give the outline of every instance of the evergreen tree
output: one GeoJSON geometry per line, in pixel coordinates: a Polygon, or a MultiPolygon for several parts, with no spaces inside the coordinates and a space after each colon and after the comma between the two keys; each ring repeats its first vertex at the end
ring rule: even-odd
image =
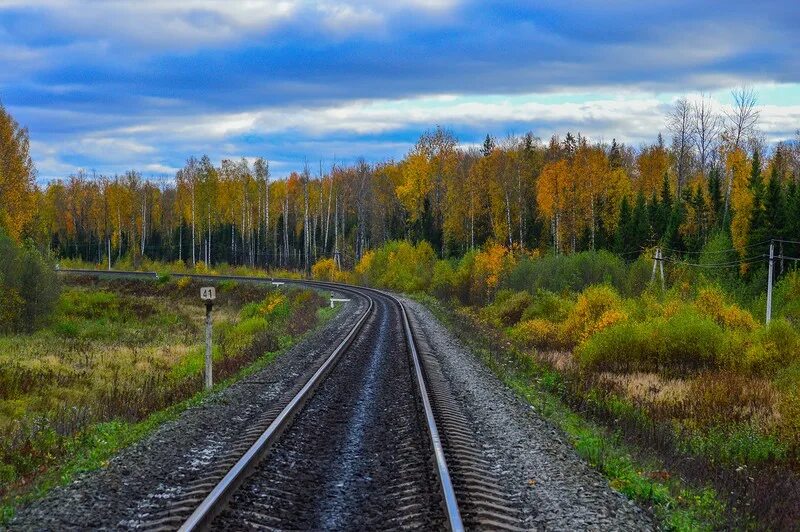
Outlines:
{"type": "Polygon", "coordinates": [[[768,249],[768,243],[764,242],[771,238],[765,208],[765,190],[761,170],[760,155],[757,149],[755,149],[753,155],[749,185],[750,190],[753,196],[753,202],[750,220],[750,226],[748,240],[749,245],[759,244],[758,246],[754,246],[749,249],[749,254],[767,253],[768,249]]]}
{"type": "Polygon", "coordinates": [[[612,144],[610,148],[608,158],[609,162],[609,166],[612,170],[623,167],[623,163],[622,154],[620,148],[615,139],[612,139],[612,144]]]}
{"type": "Polygon", "coordinates": [[[767,187],[764,203],[767,233],[769,238],[782,238],[786,236],[787,225],[787,219],[786,204],[783,191],[782,181],[776,166],[773,166],[772,174],[767,187]]]}
{"type": "Polygon", "coordinates": [[[679,229],[684,222],[686,215],[686,211],[682,201],[675,201],[672,207],[670,214],[669,219],[663,240],[669,248],[678,251],[684,251],[686,247],[682,236],[679,229]]]}
{"type": "Polygon", "coordinates": [[[713,166],[709,172],[708,185],[708,190],[711,213],[711,225],[715,228],[717,228],[721,222],[722,212],[724,205],[721,187],[722,179],[719,166],[713,166]]]}
{"type": "MultiPolygon", "coordinates": [[[[796,241],[800,240],[800,187],[793,179],[789,184],[787,191],[786,208],[786,231],[785,235],[787,239],[796,241]]],[[[800,257],[800,245],[792,244],[788,246],[784,246],[784,254],[794,257],[800,257]]]]}
{"type": "Polygon", "coordinates": [[[649,233],[652,241],[656,241],[660,240],[662,234],[658,225],[661,214],[661,206],[655,191],[654,190],[648,204],[648,218],[650,226],[649,233]]]}
{"type": "Polygon", "coordinates": [[[496,146],[494,138],[487,134],[482,147],[481,151],[484,157],[488,157],[492,152],[496,146]]]}
{"type": "Polygon", "coordinates": [[[640,251],[650,240],[650,228],[647,205],[644,193],[640,191],[637,196],[636,203],[633,211],[629,239],[633,242],[632,251],[640,251]]]}
{"type": "Polygon", "coordinates": [[[630,237],[631,229],[631,211],[629,202],[627,197],[623,197],[620,207],[618,222],[615,236],[614,251],[619,254],[631,252],[634,247],[630,237]]]}

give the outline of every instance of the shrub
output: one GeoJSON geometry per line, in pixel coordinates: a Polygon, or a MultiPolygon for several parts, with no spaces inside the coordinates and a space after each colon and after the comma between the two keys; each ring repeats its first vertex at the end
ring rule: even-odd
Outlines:
{"type": "Polygon", "coordinates": [[[565,339],[572,341],[574,346],[593,334],[613,324],[627,319],[627,315],[623,309],[622,301],[615,289],[607,285],[601,285],[588,288],[581,294],[563,324],[565,339]]]}
{"type": "Polygon", "coordinates": [[[759,329],[755,335],[755,343],[746,351],[746,358],[749,369],[755,373],[767,375],[775,375],[780,369],[791,365],[800,359],[798,351],[800,347],[800,336],[786,319],[780,318],[772,321],[768,326],[759,329]]]}
{"type": "Polygon", "coordinates": [[[484,249],[475,254],[472,275],[471,297],[474,302],[485,302],[489,300],[498,287],[503,276],[508,272],[512,270],[515,264],[515,259],[506,247],[497,243],[487,244],[484,249]]]}
{"type": "Polygon", "coordinates": [[[406,241],[390,241],[378,249],[369,251],[363,255],[355,269],[356,280],[367,285],[405,292],[415,292],[424,291],[429,288],[436,260],[436,256],[430,244],[424,241],[420,242],[416,246],[406,241]]]}
{"type": "Polygon", "coordinates": [[[556,294],[545,290],[537,290],[533,298],[533,302],[525,311],[522,317],[524,320],[540,318],[553,322],[560,322],[565,320],[573,306],[572,301],[565,297],[561,297],[556,294]]]}
{"type": "Polygon", "coordinates": [[[0,316],[0,332],[23,331],[31,331],[43,325],[50,317],[56,305],[60,291],[60,285],[52,264],[31,244],[17,245],[0,228],[0,289],[6,293],[4,304],[13,305],[12,310],[4,310],[0,316]]]}
{"type": "Polygon", "coordinates": [[[685,307],[669,318],[657,318],[642,322],[617,322],[588,337],[576,350],[576,358],[583,367],[599,370],[626,372],[643,371],[672,373],[718,367],[723,364],[723,347],[725,334],[721,327],[709,318],[701,315],[689,307],[685,307]]]}
{"type": "Polygon", "coordinates": [[[507,327],[515,324],[520,321],[523,314],[526,310],[533,302],[532,296],[526,292],[513,292],[509,290],[501,290],[497,295],[494,302],[485,309],[489,317],[501,325],[507,327]]]}
{"type": "Polygon", "coordinates": [[[725,296],[720,288],[713,287],[706,287],[699,290],[694,306],[703,314],[712,318],[720,325],[730,328],[751,331],[758,326],[752,315],[748,312],[735,305],[728,305],[725,300],[725,296]]]}
{"type": "Polygon", "coordinates": [[[330,258],[321,259],[312,266],[312,278],[323,281],[335,281],[337,269],[334,259],[330,258]]]}
{"type": "Polygon", "coordinates": [[[620,322],[596,333],[578,347],[575,352],[576,359],[582,367],[594,370],[623,372],[654,371],[659,367],[659,352],[655,343],[655,334],[650,328],[648,323],[626,322],[620,322]]]}
{"type": "Polygon", "coordinates": [[[545,349],[560,349],[564,345],[557,324],[544,319],[531,319],[520,322],[509,330],[509,335],[514,342],[522,346],[530,346],[545,349]]]}
{"type": "Polygon", "coordinates": [[[691,370],[714,367],[720,364],[721,348],[725,334],[721,327],[711,319],[701,315],[691,308],[684,308],[673,316],[665,321],[660,329],[657,339],[660,352],[660,367],[668,369],[687,369],[691,370]]]}
{"type": "Polygon", "coordinates": [[[786,275],[775,284],[773,296],[773,315],[784,317],[796,327],[800,327],[800,271],[794,270],[786,275]]]}
{"type": "Polygon", "coordinates": [[[511,270],[503,283],[504,287],[520,290],[526,290],[533,294],[542,289],[557,293],[569,291],[579,292],[592,285],[601,284],[609,284],[621,292],[625,292],[629,283],[626,265],[621,258],[607,251],[597,251],[595,252],[582,252],[569,255],[546,255],[540,258],[524,258],[511,270]]]}
{"type": "Polygon", "coordinates": [[[455,295],[456,279],[456,271],[450,261],[444,260],[439,260],[435,264],[431,281],[430,290],[433,295],[441,299],[447,299],[455,295]]]}

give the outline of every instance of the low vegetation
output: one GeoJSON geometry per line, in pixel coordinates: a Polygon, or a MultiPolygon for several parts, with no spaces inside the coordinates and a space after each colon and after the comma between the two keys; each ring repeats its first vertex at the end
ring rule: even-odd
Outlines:
{"type": "Polygon", "coordinates": [[[58,298],[59,284],[50,262],[31,244],[18,245],[0,227],[0,292],[0,334],[18,331],[32,331],[48,321],[58,298]]]}
{"type": "MultiPolygon", "coordinates": [[[[173,280],[164,275],[157,281],[127,280],[104,281],[72,277],[59,296],[49,324],[32,333],[16,333],[0,336],[0,432],[4,434],[0,447],[0,496],[11,504],[16,497],[31,491],[38,481],[65,466],[102,450],[111,451],[107,439],[123,446],[156,422],[139,423],[160,411],[194,396],[202,389],[204,360],[203,327],[204,310],[198,297],[200,284],[185,277],[173,280]]],[[[269,360],[330,313],[323,298],[315,292],[292,288],[279,291],[248,283],[224,281],[217,283],[217,302],[214,308],[214,362],[215,382],[223,381],[257,361],[269,360]]]]}
{"type": "MultiPolygon", "coordinates": [[[[698,270],[685,266],[668,268],[666,283],[651,283],[652,263],[642,258],[629,263],[607,252],[586,252],[565,256],[540,256],[493,244],[457,259],[439,260],[428,244],[397,241],[365,254],[352,272],[341,272],[331,263],[313,270],[317,276],[403,291],[429,294],[446,303],[459,320],[500,346],[508,344],[515,365],[538,368],[512,378],[519,390],[544,390],[575,410],[607,426],[610,436],[653,455],[672,472],[699,487],[706,508],[717,507],[717,515],[704,525],[738,527],[749,521],[780,529],[800,520],[800,475],[800,345],[800,272],[790,271],[776,283],[772,321],[767,327],[762,321],[764,306],[761,275],[698,270]],[[771,499],[758,495],[779,490],[787,496],[771,499]],[[724,505],[715,506],[707,500],[715,491],[724,505]]],[[[725,236],[711,239],[705,251],[711,257],[730,241],[725,236]]],[[[673,485],[674,498],[684,488],[673,485]]]]}

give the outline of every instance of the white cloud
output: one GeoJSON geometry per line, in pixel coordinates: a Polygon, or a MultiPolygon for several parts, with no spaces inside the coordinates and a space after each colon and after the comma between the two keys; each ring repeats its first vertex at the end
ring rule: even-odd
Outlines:
{"type": "MultiPolygon", "coordinates": [[[[307,154],[309,158],[338,156],[351,159],[360,155],[376,160],[404,153],[410,146],[401,142],[387,140],[384,135],[411,130],[421,131],[437,124],[467,131],[500,134],[511,131],[522,133],[529,130],[544,138],[568,131],[579,132],[595,140],[617,139],[634,145],[654,141],[659,131],[666,133],[664,123],[672,100],[669,96],[628,90],[619,92],[619,97],[565,94],[560,102],[557,95],[474,96],[466,95],[434,95],[422,98],[392,100],[352,101],[345,104],[320,108],[291,107],[254,109],[248,112],[191,116],[164,116],[136,124],[92,131],[79,138],[51,144],[33,143],[33,151],[43,175],[63,174],[66,167],[58,162],[59,155],[67,154],[97,161],[99,166],[137,168],[160,174],[174,172],[174,166],[191,154],[207,152],[221,156],[251,156],[255,148],[260,155],[285,157],[286,153],[263,151],[274,143],[278,149],[307,154]],[[256,138],[257,147],[240,142],[241,135],[256,138]],[[167,160],[176,153],[179,160],[167,160]]],[[[800,105],[799,101],[793,104],[760,106],[760,127],[770,142],[791,137],[800,123],[800,105]]],[[[716,100],[712,103],[717,112],[723,111],[729,103],[716,100]]]]}

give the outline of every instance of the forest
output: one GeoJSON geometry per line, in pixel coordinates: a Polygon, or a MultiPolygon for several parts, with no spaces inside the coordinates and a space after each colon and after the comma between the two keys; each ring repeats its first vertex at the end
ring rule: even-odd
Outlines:
{"type": "Polygon", "coordinates": [[[769,144],[759,132],[757,95],[748,89],[733,92],[735,104],[725,112],[713,110],[710,98],[702,97],[677,99],[665,120],[668,138],[654,132],[654,143],[635,147],[618,142],[602,143],[572,132],[543,141],[530,133],[498,139],[488,135],[480,146],[462,145],[450,130],[438,126],[423,133],[405,158],[374,163],[307,165],[283,178],[273,178],[266,158],[223,159],[218,166],[208,156],[190,157],[173,178],[147,179],[135,170],[112,176],[81,171],[40,185],[28,151],[27,131],[2,111],[3,167],[0,177],[0,223],[14,239],[32,239],[40,249],[62,259],[77,259],[98,264],[139,264],[141,259],[302,269],[306,271],[321,257],[333,257],[341,267],[353,267],[366,252],[396,238],[430,242],[440,258],[457,256],[491,242],[515,249],[566,254],[589,250],[610,250],[632,259],[653,246],[662,246],[664,261],[688,259],[720,231],[730,234],[742,274],[752,262],[763,262],[770,239],[783,240],[775,254],[786,259],[800,255],[790,240],[800,238],[800,138],[769,144]]]}
{"type": "MultiPolygon", "coordinates": [[[[793,139],[770,143],[759,130],[757,94],[744,88],[733,92],[734,106],[717,111],[708,97],[680,98],[671,104],[663,132],[649,144],[605,143],[572,131],[543,140],[530,133],[466,144],[443,126],[425,131],[401,160],[306,165],[284,177],[273,176],[266,157],[224,159],[217,165],[209,156],[189,157],[173,178],[147,178],[135,170],[112,176],[81,171],[46,183],[37,177],[26,130],[0,107],[0,254],[7,258],[0,266],[3,309],[25,309],[0,316],[0,331],[12,342],[51,336],[89,338],[101,329],[64,310],[76,296],[70,286],[61,295],[52,265],[155,270],[170,288],[169,272],[189,270],[301,276],[379,287],[416,295],[472,342],[482,338],[501,348],[476,347],[496,374],[563,429],[583,457],[603,472],[620,491],[654,509],[672,528],[724,528],[742,517],[775,529],[799,521],[800,451],[800,271],[800,130],[793,139]],[[652,450],[657,459],[652,471],[675,471],[675,477],[651,478],[617,446],[619,438],[652,450]],[[789,495],[778,500],[758,496],[780,490],[789,495]],[[775,292],[767,298],[768,263],[775,292]],[[687,492],[680,475],[700,488],[687,492]],[[768,307],[774,320],[763,320],[768,307]]],[[[18,382],[19,361],[7,361],[8,382],[18,382]]],[[[34,461],[9,468],[11,479],[39,463],[34,461]]]]}

